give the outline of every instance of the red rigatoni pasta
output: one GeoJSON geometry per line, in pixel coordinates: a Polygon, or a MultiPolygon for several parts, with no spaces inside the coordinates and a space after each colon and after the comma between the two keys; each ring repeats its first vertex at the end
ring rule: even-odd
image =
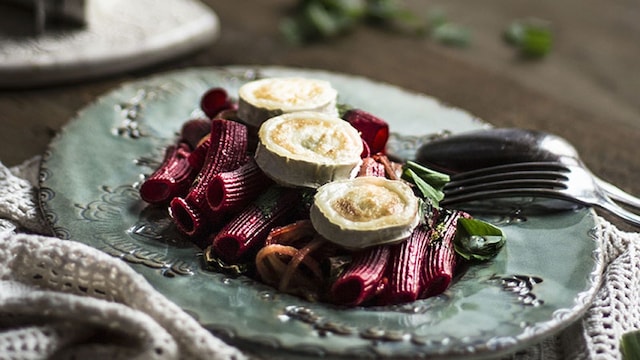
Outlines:
{"type": "Polygon", "coordinates": [[[185,198],[177,197],[170,202],[170,209],[175,225],[185,234],[192,237],[197,237],[208,231],[219,224],[223,220],[215,217],[206,199],[206,190],[209,179],[219,173],[236,169],[246,161],[247,130],[245,125],[232,121],[220,119],[216,119],[211,122],[211,134],[209,138],[210,144],[208,148],[206,160],[185,198]]]}
{"type": "Polygon", "coordinates": [[[368,146],[370,154],[384,153],[389,136],[389,127],[387,122],[376,116],[360,109],[351,109],[346,112],[343,117],[349,123],[360,132],[362,138],[368,146]]]}
{"type": "Polygon", "coordinates": [[[358,306],[371,299],[377,294],[380,285],[384,277],[391,251],[389,245],[380,245],[371,247],[360,251],[353,254],[353,259],[349,266],[333,284],[330,290],[330,294],[332,301],[338,304],[353,306],[358,306]]]}
{"type": "Polygon", "coordinates": [[[454,276],[457,260],[453,242],[457,231],[457,225],[458,219],[462,216],[469,217],[466,213],[453,210],[442,210],[439,218],[435,226],[431,242],[427,248],[425,260],[422,275],[422,293],[421,297],[425,298],[437,295],[445,291],[449,286],[454,276]]]}
{"type": "Polygon", "coordinates": [[[185,143],[179,143],[176,145],[171,145],[166,149],[164,158],[161,164],[142,184],[139,192],[142,199],[151,204],[167,204],[175,197],[180,196],[184,196],[187,192],[192,182],[195,178],[197,171],[191,167],[187,160],[190,153],[189,145],[185,143]]]}
{"type": "Polygon", "coordinates": [[[422,278],[425,265],[425,260],[427,253],[427,248],[431,239],[433,229],[426,225],[421,225],[416,228],[408,239],[392,247],[391,258],[389,266],[388,275],[389,279],[384,298],[382,301],[387,304],[399,304],[414,301],[421,296],[423,283],[422,278]]]}
{"type": "Polygon", "coordinates": [[[257,165],[252,158],[247,163],[234,170],[220,173],[215,176],[208,182],[206,192],[208,204],[214,212],[236,212],[247,205],[268,187],[273,183],[257,165]]]}
{"type": "Polygon", "coordinates": [[[292,221],[292,217],[300,204],[301,196],[299,191],[278,186],[272,186],[230,220],[213,238],[207,250],[215,258],[219,258],[228,263],[236,263],[252,254],[256,253],[264,244],[269,233],[273,228],[284,225],[292,221]]]}

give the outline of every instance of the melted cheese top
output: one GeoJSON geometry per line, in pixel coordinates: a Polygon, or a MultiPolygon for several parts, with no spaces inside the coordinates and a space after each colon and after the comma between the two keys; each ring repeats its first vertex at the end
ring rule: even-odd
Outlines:
{"type": "Polygon", "coordinates": [[[338,163],[358,161],[363,150],[362,141],[356,129],[342,119],[320,113],[310,112],[297,112],[283,115],[270,119],[262,125],[259,135],[262,144],[279,154],[290,158],[305,159],[319,163],[338,163]]]}
{"type": "Polygon", "coordinates": [[[321,80],[293,77],[295,78],[270,78],[253,81],[242,86],[239,91],[239,95],[245,100],[255,106],[272,110],[275,109],[280,109],[285,112],[311,109],[329,103],[337,97],[337,91],[333,89],[329,82],[321,80]]]}
{"type": "Polygon", "coordinates": [[[403,200],[398,193],[388,188],[372,184],[364,184],[360,186],[348,189],[339,197],[333,199],[330,205],[337,214],[346,219],[353,222],[365,222],[375,220],[395,214],[401,213],[405,205],[403,200]]]}
{"type": "Polygon", "coordinates": [[[359,230],[373,230],[405,224],[415,226],[419,210],[419,202],[412,189],[406,184],[399,180],[390,180],[380,177],[370,177],[366,176],[344,181],[336,181],[325,185],[318,189],[314,202],[321,210],[327,220],[341,227],[359,230]]]}

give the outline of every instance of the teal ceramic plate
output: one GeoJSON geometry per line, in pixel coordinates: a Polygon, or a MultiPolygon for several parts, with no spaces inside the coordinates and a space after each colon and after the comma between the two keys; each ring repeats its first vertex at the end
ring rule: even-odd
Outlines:
{"type": "Polygon", "coordinates": [[[508,237],[507,245],[492,262],[469,267],[443,295],[401,306],[350,309],[309,302],[284,294],[244,277],[232,278],[203,269],[199,251],[175,232],[165,210],[148,207],[140,199],[136,189],[145,174],[150,174],[184,121],[197,115],[200,95],[209,87],[222,86],[234,95],[242,83],[260,76],[297,75],[328,79],[340,93],[340,102],[365,109],[387,119],[394,133],[390,146],[394,153],[410,158],[417,146],[434,134],[478,129],[487,125],[461,110],[445,106],[432,98],[361,78],[320,71],[270,67],[255,68],[229,67],[184,70],[129,83],[103,97],[80,112],[50,145],[41,166],[41,206],[57,236],[83,242],[127,261],[158,290],[198,319],[201,324],[226,340],[254,353],[298,357],[325,355],[329,357],[389,357],[480,358],[510,353],[548,337],[575,321],[589,305],[599,283],[602,264],[598,244],[592,232],[595,225],[594,213],[588,209],[557,212],[543,216],[522,216],[520,210],[528,206],[524,198],[518,206],[484,218],[502,226],[508,237]]]}

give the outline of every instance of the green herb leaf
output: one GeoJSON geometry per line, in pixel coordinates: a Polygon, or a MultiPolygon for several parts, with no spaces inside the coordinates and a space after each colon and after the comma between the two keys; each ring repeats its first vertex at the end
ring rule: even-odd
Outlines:
{"type": "Polygon", "coordinates": [[[523,55],[530,57],[542,57],[546,55],[550,52],[552,43],[552,38],[551,33],[549,29],[537,28],[529,28],[525,33],[524,41],[520,48],[523,55]]]}
{"type": "Polygon", "coordinates": [[[366,24],[419,34],[424,33],[425,26],[424,20],[417,16],[411,11],[399,5],[399,1],[393,0],[299,0],[290,15],[282,20],[280,24],[280,31],[289,42],[296,45],[300,45],[314,41],[331,39],[343,34],[358,25],[366,24]]]}
{"type": "Polygon", "coordinates": [[[451,23],[445,23],[437,27],[432,30],[432,37],[437,41],[443,44],[447,45],[463,47],[470,45],[470,33],[468,29],[459,25],[451,23]]]}
{"type": "Polygon", "coordinates": [[[515,21],[508,26],[504,33],[504,37],[505,41],[511,45],[515,46],[519,46],[523,42],[524,36],[525,28],[524,24],[520,21],[515,21]]]}
{"type": "Polygon", "coordinates": [[[367,0],[367,15],[370,21],[379,22],[385,22],[390,21],[398,17],[402,10],[395,0],[367,0]]]}
{"type": "Polygon", "coordinates": [[[367,12],[367,7],[366,0],[325,0],[321,2],[323,2],[327,8],[331,9],[335,13],[340,14],[353,20],[357,20],[362,18],[367,12]]]}
{"type": "Polygon", "coordinates": [[[331,37],[340,33],[343,29],[343,25],[341,22],[339,17],[332,13],[319,3],[311,3],[307,6],[306,6],[303,13],[307,20],[319,34],[322,37],[331,37]]]}
{"type": "Polygon", "coordinates": [[[524,20],[515,20],[505,31],[504,36],[506,41],[510,44],[518,48],[521,54],[526,57],[533,58],[542,58],[551,51],[553,35],[548,22],[540,19],[526,19],[524,20]]]}
{"type": "Polygon", "coordinates": [[[418,189],[424,198],[430,199],[436,207],[444,197],[442,190],[444,186],[450,179],[448,175],[429,169],[417,163],[408,160],[403,166],[402,178],[414,184],[418,189]]]}
{"type": "Polygon", "coordinates": [[[428,15],[428,19],[429,33],[432,39],[444,45],[462,47],[469,46],[471,37],[470,32],[467,28],[455,23],[449,21],[444,11],[440,9],[432,9],[428,15]]]}
{"type": "Polygon", "coordinates": [[[631,360],[640,359],[640,331],[631,331],[623,334],[621,338],[620,345],[620,349],[623,360],[631,360]]]}
{"type": "Polygon", "coordinates": [[[439,201],[440,201],[444,198],[444,194],[442,191],[438,190],[431,185],[423,179],[415,172],[411,169],[405,168],[402,174],[402,178],[414,184],[418,189],[424,198],[431,200],[434,206],[438,206],[439,201]]]}
{"type": "Polygon", "coordinates": [[[421,178],[432,186],[438,190],[442,190],[444,186],[450,181],[449,175],[436,171],[435,171],[417,163],[409,160],[405,163],[404,167],[410,169],[414,172],[421,178]]]}
{"type": "Polygon", "coordinates": [[[458,227],[456,237],[454,240],[454,248],[459,255],[468,260],[473,260],[486,261],[496,256],[504,245],[506,241],[506,236],[500,228],[487,222],[477,219],[460,218],[458,221],[458,227]]]}

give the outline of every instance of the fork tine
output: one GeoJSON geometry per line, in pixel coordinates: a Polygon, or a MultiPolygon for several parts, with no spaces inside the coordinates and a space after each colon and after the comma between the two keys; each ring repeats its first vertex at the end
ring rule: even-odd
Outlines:
{"type": "Polygon", "coordinates": [[[542,171],[534,170],[532,171],[513,171],[502,173],[497,172],[493,173],[480,174],[476,176],[452,177],[450,182],[445,185],[444,189],[452,189],[485,184],[516,180],[525,180],[529,182],[543,182],[547,180],[565,181],[568,180],[566,173],[558,171],[542,171]]]}
{"type": "Polygon", "coordinates": [[[522,163],[514,163],[494,166],[458,173],[450,176],[452,181],[468,178],[473,178],[493,174],[502,174],[510,172],[522,172],[543,171],[564,172],[568,172],[569,170],[565,164],[557,162],[526,162],[522,163]]]}
{"type": "Polygon", "coordinates": [[[444,207],[481,200],[514,197],[534,197],[564,200],[586,206],[594,206],[604,210],[635,226],[640,226],[640,215],[631,212],[611,200],[603,190],[599,188],[591,173],[585,168],[578,166],[566,166],[560,163],[520,163],[515,165],[504,165],[467,172],[451,176],[452,181],[444,189],[445,197],[440,201],[440,205],[444,207]]]}
{"type": "Polygon", "coordinates": [[[555,189],[543,188],[506,188],[504,189],[496,189],[473,192],[469,192],[459,195],[447,196],[442,200],[440,201],[440,205],[445,207],[459,203],[464,203],[472,201],[511,197],[542,197],[581,202],[584,205],[590,205],[583,201],[576,199],[561,191],[555,189]]]}
{"type": "Polygon", "coordinates": [[[568,175],[570,171],[565,164],[550,162],[529,162],[500,165],[451,175],[451,181],[444,186],[445,198],[441,201],[442,205],[452,204],[484,199],[506,197],[535,196],[567,199],[567,194],[562,191],[567,189],[568,175]]]}
{"type": "Polygon", "coordinates": [[[516,178],[515,179],[511,179],[483,182],[470,183],[469,185],[450,187],[449,188],[445,187],[444,192],[446,196],[455,196],[462,195],[466,193],[470,193],[484,191],[506,189],[516,189],[520,188],[529,189],[558,189],[562,190],[567,188],[566,179],[542,179],[516,178]]]}

